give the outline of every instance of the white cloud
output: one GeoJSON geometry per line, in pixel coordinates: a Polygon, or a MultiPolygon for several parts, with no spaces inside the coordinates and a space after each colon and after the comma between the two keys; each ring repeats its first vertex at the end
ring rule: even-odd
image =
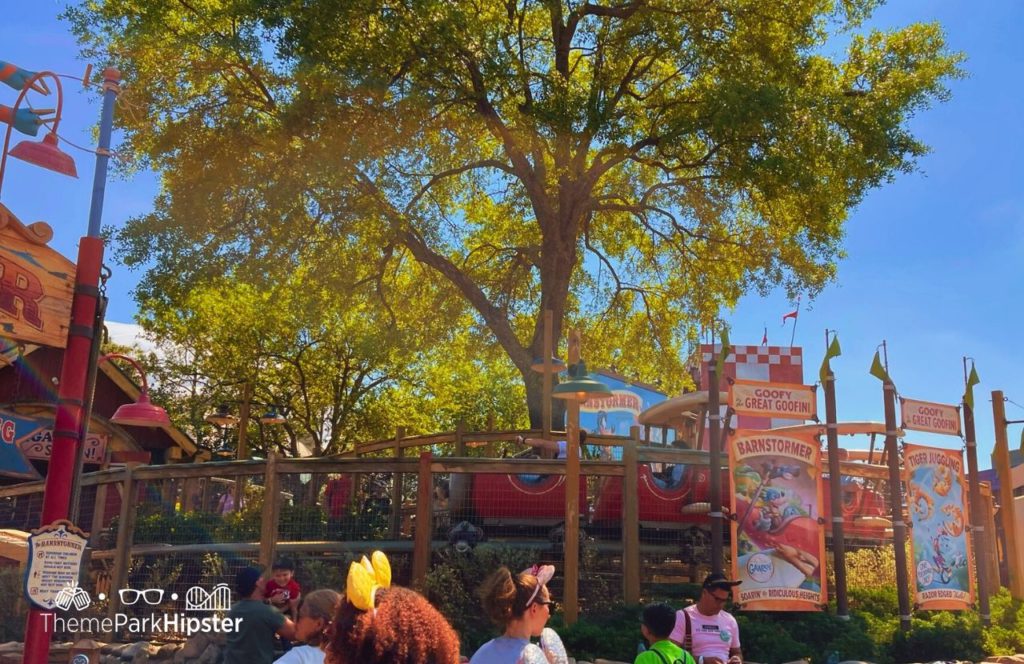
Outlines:
{"type": "Polygon", "coordinates": [[[113,321],[106,321],[105,325],[107,329],[111,340],[118,344],[139,349],[144,352],[148,353],[157,351],[157,347],[155,343],[144,335],[145,333],[139,325],[132,323],[125,323],[113,321]]]}

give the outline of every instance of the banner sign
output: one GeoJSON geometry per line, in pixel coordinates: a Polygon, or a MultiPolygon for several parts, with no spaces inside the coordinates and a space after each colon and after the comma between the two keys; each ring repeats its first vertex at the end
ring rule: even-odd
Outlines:
{"type": "Polygon", "coordinates": [[[907,399],[900,397],[902,428],[912,430],[960,436],[961,432],[960,424],[961,420],[958,406],[907,399]]]}
{"type": "Polygon", "coordinates": [[[910,519],[914,602],[921,610],[967,610],[973,602],[973,571],[968,563],[971,558],[970,539],[967,534],[968,512],[965,497],[965,477],[961,451],[957,451],[907,444],[904,448],[904,479],[908,494],[906,499],[910,519]]]}
{"type": "Polygon", "coordinates": [[[20,479],[39,479],[39,475],[18,444],[18,433],[27,429],[35,421],[30,419],[0,411],[0,477],[4,477],[20,479]]]}
{"type": "Polygon", "coordinates": [[[47,610],[57,607],[66,609],[73,605],[80,609],[89,606],[89,598],[78,586],[81,563],[88,541],[88,535],[67,520],[59,520],[31,532],[28,538],[28,562],[25,574],[25,593],[31,603],[40,608],[47,610]]]}
{"type": "Polygon", "coordinates": [[[58,252],[45,245],[52,236],[52,229],[41,221],[26,226],[4,206],[0,203],[0,328],[4,337],[14,341],[64,348],[66,343],[72,300],[75,265],[58,252]]]}
{"type": "Polygon", "coordinates": [[[732,495],[732,546],[733,578],[743,582],[734,589],[734,597],[744,610],[813,611],[821,610],[827,599],[824,528],[819,522],[822,497],[819,443],[811,435],[778,435],[768,431],[738,430],[729,441],[730,486],[732,495]]]}
{"type": "Polygon", "coordinates": [[[796,420],[817,420],[816,405],[816,389],[812,386],[754,381],[736,380],[729,385],[729,404],[737,414],[769,418],[778,417],[796,420]]]}
{"type": "MultiPolygon", "coordinates": [[[[53,430],[49,422],[43,423],[34,420],[36,426],[30,433],[18,439],[18,443],[25,456],[30,459],[49,460],[52,451],[53,437],[53,430]]],[[[98,434],[90,433],[85,437],[83,452],[83,459],[85,463],[102,464],[107,447],[109,436],[105,434],[98,434]]]]}

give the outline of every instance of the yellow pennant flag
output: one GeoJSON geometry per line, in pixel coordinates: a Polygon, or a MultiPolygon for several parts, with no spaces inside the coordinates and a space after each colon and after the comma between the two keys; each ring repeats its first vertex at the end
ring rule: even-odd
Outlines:
{"type": "Polygon", "coordinates": [[[837,335],[833,335],[832,340],[827,349],[822,363],[820,368],[819,375],[821,384],[824,385],[827,379],[830,368],[829,362],[831,358],[836,357],[841,355],[841,349],[839,344],[837,335]]]}
{"type": "Polygon", "coordinates": [[[974,364],[972,361],[972,367],[966,385],[963,397],[963,401],[967,406],[973,410],[974,406],[974,402],[973,387],[981,382],[974,364]]]}
{"type": "Polygon", "coordinates": [[[876,350],[869,372],[873,376],[874,376],[883,382],[887,382],[891,383],[893,382],[881,361],[879,351],[876,350]]]}

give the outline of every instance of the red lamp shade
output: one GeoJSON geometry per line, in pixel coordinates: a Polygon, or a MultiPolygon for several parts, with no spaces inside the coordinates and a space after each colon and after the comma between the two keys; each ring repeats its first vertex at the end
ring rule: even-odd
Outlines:
{"type": "Polygon", "coordinates": [[[110,420],[117,424],[127,426],[152,427],[169,427],[171,423],[165,409],[151,403],[146,392],[143,392],[135,403],[127,404],[120,406],[110,420]]]}
{"type": "Polygon", "coordinates": [[[77,178],[77,170],[73,157],[60,150],[57,144],[57,135],[51,131],[39,142],[24,140],[8,152],[10,156],[58,173],[77,178]]]}

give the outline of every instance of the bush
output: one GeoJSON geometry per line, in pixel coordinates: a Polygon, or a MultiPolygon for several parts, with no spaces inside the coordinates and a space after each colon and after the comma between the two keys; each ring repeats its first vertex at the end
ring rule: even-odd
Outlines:
{"type": "Polygon", "coordinates": [[[563,615],[557,614],[550,619],[549,626],[558,632],[569,654],[577,660],[593,661],[598,658],[628,662],[636,658],[637,646],[642,640],[639,621],[641,607],[620,606],[596,612],[590,612],[571,626],[565,626],[563,615]]]}

